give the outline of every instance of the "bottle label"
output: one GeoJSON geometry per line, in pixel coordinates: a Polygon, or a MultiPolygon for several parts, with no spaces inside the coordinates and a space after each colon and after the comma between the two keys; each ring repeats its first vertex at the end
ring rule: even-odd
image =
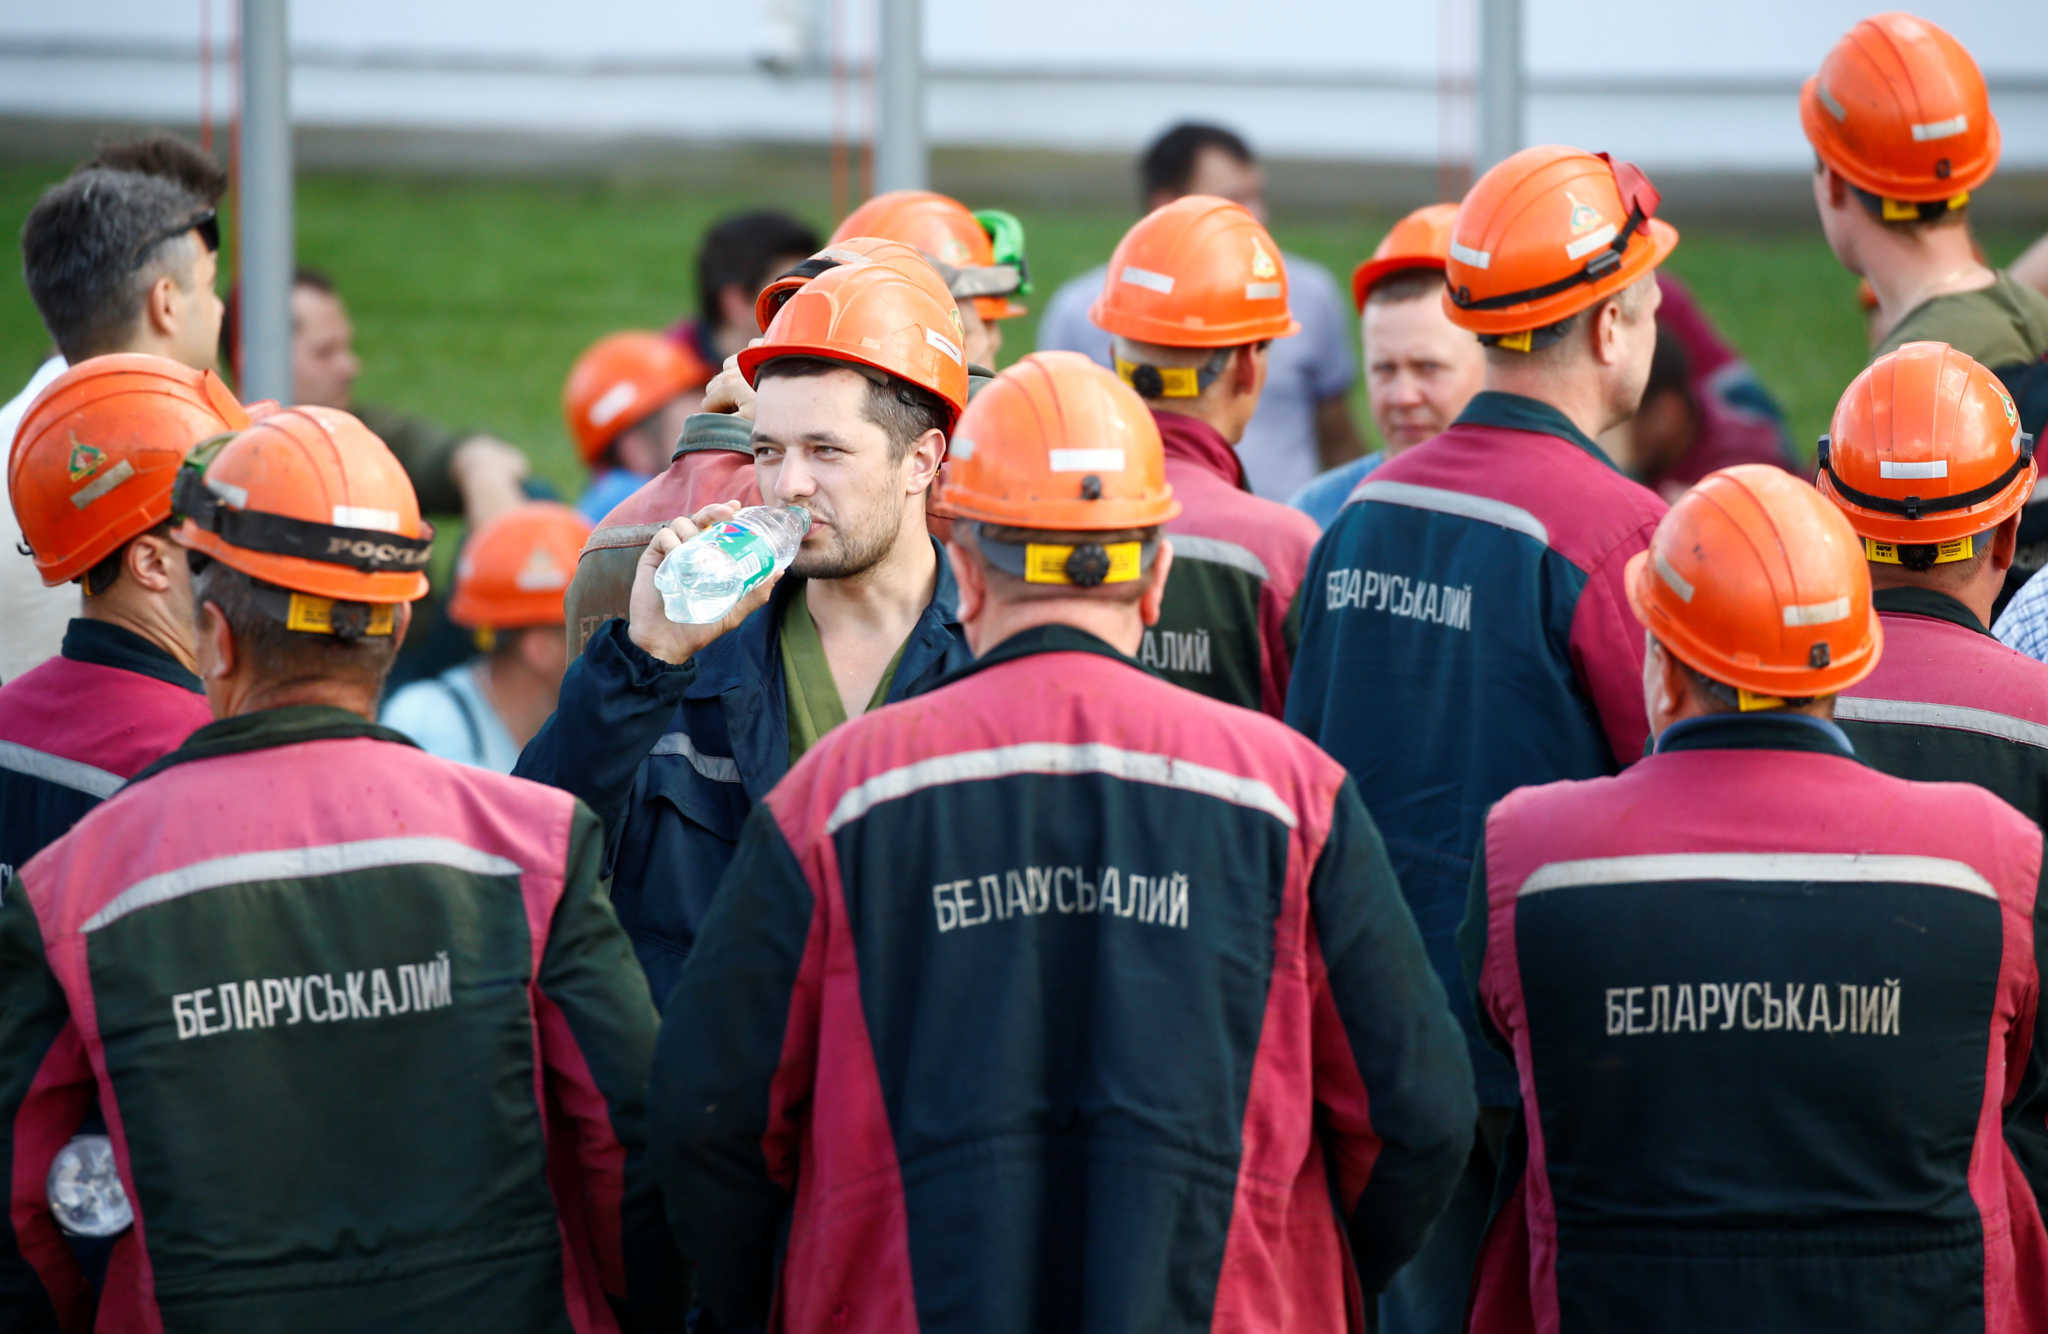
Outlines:
{"type": "Polygon", "coordinates": [[[774,569],[775,557],[773,547],[766,538],[728,519],[719,523],[704,532],[698,539],[721,550],[732,560],[743,581],[743,588],[750,589],[774,569]]]}

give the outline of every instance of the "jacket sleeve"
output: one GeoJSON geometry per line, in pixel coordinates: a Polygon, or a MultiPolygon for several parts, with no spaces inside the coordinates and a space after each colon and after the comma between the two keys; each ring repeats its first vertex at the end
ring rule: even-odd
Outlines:
{"type": "Polygon", "coordinates": [[[32,1334],[85,1328],[92,1306],[87,1284],[48,1206],[46,1177],[51,1162],[87,1119],[92,1103],[92,1076],[78,1028],[71,1021],[66,998],[47,961],[37,916],[19,880],[0,872],[0,1072],[0,1162],[7,1165],[10,1186],[6,1226],[0,1229],[0,1328],[32,1334]]]}
{"type": "Polygon", "coordinates": [[[645,1095],[659,1021],[645,981],[597,873],[602,833],[593,814],[579,805],[573,813],[562,895],[555,909],[536,978],[534,1009],[549,1090],[551,1134],[572,1141],[554,1157],[573,1163],[580,1174],[586,1225],[607,1293],[627,1299],[637,1330],[679,1329],[689,1300],[683,1266],[667,1234],[646,1154],[647,1121],[645,1095]]]}
{"type": "Polygon", "coordinates": [[[777,821],[771,801],[755,808],[665,1012],[651,1090],[656,1130],[651,1148],[671,1225],[697,1267],[701,1300],[728,1327],[757,1328],[766,1325],[774,1292],[777,1235],[791,1201],[798,1151],[815,1075],[819,999],[823,972],[823,920],[818,901],[777,821]]]}
{"type": "Polygon", "coordinates": [[[2008,1055],[2008,1066],[2021,1068],[2005,1123],[2007,1141],[2044,1215],[2048,1217],[2048,1022],[2040,1012],[2044,987],[2048,987],[2048,864],[2044,864],[2036,897],[2034,918],[2036,971],[2030,1032],[2027,1025],[2015,1025],[2014,1040],[2025,1047],[2008,1055]]]}
{"type": "Polygon", "coordinates": [[[1481,1032],[1489,1042],[1512,1059],[1513,1049],[1494,1024],[1482,983],[1490,934],[1490,899],[1485,836],[1483,831],[1473,857],[1473,871],[1469,885],[1467,910],[1459,928],[1458,941],[1464,979],[1481,1032]]]}
{"type": "Polygon", "coordinates": [[[607,621],[569,668],[562,683],[556,711],[524,749],[512,773],[565,790],[589,806],[604,824],[604,874],[610,873],[628,821],[637,775],[673,716],[693,673],[690,665],[672,666],[650,656],[631,642],[624,620],[607,621]]]}
{"type": "Polygon", "coordinates": [[[1626,767],[1643,757],[1650,731],[1641,683],[1645,656],[1645,633],[1628,606],[1623,572],[1630,556],[1645,549],[1656,523],[1648,519],[1633,538],[1620,542],[1595,566],[1575,608],[1570,637],[1570,649],[1574,673],[1591,698],[1618,767],[1626,767]]]}
{"type": "Polygon", "coordinates": [[[1447,1202],[1466,1164],[1479,1110],[1466,1047],[1370,816],[1347,777],[1337,793],[1327,837],[1309,883],[1316,1103],[1340,1205],[1345,1214],[1360,1278],[1368,1292],[1377,1292],[1416,1251],[1447,1202]]]}

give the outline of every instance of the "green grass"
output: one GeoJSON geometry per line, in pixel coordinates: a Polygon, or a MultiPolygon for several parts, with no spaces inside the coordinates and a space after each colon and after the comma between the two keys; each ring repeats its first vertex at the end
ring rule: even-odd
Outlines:
{"type": "MultiPolygon", "coordinates": [[[[757,201],[729,193],[696,193],[686,183],[622,185],[323,174],[302,178],[297,197],[298,257],[333,273],[351,309],[364,366],[359,397],[488,430],[527,447],[539,472],[573,495],[581,476],[558,415],[559,390],[570,361],[592,338],[622,327],[665,325],[692,306],[691,256],[697,236],[721,212],[757,201]]],[[[1815,228],[1745,230],[1727,225],[1691,225],[1677,217],[1686,237],[1671,262],[1730,340],[1743,350],[1784,406],[1803,448],[1824,428],[1836,396],[1867,357],[1851,279],[1836,266],[1815,228]]],[[[1027,222],[1040,304],[1061,281],[1102,261],[1131,219],[1117,210],[1035,207],[1023,199],[1001,199],[1027,222]]],[[[1277,237],[1287,249],[1327,264],[1343,280],[1388,222],[1287,218],[1283,200],[1277,237]]],[[[0,385],[17,385],[45,353],[48,343],[14,265],[0,282],[0,385]]],[[[0,165],[0,215],[14,236],[40,189],[63,174],[62,164],[0,165]]],[[[830,208],[823,173],[814,192],[778,201],[824,225],[830,208]]],[[[1033,346],[1036,311],[1006,328],[1006,360],[1033,346]]],[[[1981,238],[1996,262],[2009,260],[2027,238],[1994,230],[1981,238]]]]}

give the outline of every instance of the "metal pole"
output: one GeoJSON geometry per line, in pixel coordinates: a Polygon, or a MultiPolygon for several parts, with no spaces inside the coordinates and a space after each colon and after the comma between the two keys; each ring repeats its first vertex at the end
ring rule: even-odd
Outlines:
{"type": "Polygon", "coordinates": [[[1523,0],[1480,0],[1477,160],[1474,173],[1481,173],[1523,147],[1523,109],[1524,95],[1522,26],[1523,0]]]}
{"type": "Polygon", "coordinates": [[[875,149],[875,186],[878,191],[924,188],[928,181],[928,162],[923,120],[922,0],[879,0],[878,115],[875,149]]]}
{"type": "Polygon", "coordinates": [[[294,256],[292,147],[289,96],[288,0],[241,0],[241,119],[238,210],[242,366],[239,388],[244,400],[272,399],[289,404],[292,400],[289,298],[294,256]]]}

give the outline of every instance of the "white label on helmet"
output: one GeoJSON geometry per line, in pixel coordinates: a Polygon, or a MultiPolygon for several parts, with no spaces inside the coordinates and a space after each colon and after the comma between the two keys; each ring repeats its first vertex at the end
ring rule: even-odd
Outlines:
{"type": "Polygon", "coordinates": [[[1171,275],[1167,275],[1126,264],[1119,274],[1119,281],[1151,290],[1161,294],[1171,294],[1175,286],[1175,280],[1171,275]]]}
{"type": "Polygon", "coordinates": [[[591,425],[597,427],[606,426],[630,407],[637,395],[635,386],[629,381],[620,381],[612,386],[591,405],[588,414],[591,425]]]}
{"type": "Polygon", "coordinates": [[[1826,83],[1817,83],[1816,88],[1817,97],[1824,107],[1838,122],[1846,122],[1846,109],[1831,92],[1826,83]]]}
{"type": "Polygon", "coordinates": [[[1126,466],[1125,450],[1119,449],[1056,449],[1049,450],[1049,469],[1055,472],[1121,472],[1126,466]]]}
{"type": "Polygon", "coordinates": [[[375,508],[340,505],[332,507],[332,522],[335,526],[356,528],[396,533],[400,531],[398,514],[394,511],[375,508]]]}
{"type": "Polygon", "coordinates": [[[933,329],[926,328],[924,332],[926,342],[939,350],[956,363],[964,365],[964,358],[960,347],[933,329]]]}
{"type": "Polygon", "coordinates": [[[976,447],[974,441],[969,437],[955,436],[948,443],[948,456],[955,459],[964,460],[973,458],[976,447]]]}
{"type": "Polygon", "coordinates": [[[1254,282],[1245,284],[1245,299],[1249,301],[1276,300],[1283,296],[1282,284],[1278,282],[1254,282]]]}
{"type": "Polygon", "coordinates": [[[73,493],[69,498],[74,507],[81,510],[136,475],[136,471],[131,461],[123,460],[99,477],[73,493]]]}
{"type": "Polygon", "coordinates": [[[1787,627],[1795,627],[1830,623],[1846,619],[1850,611],[1850,599],[1845,596],[1824,603],[1788,605],[1782,609],[1783,624],[1787,627]]]}
{"type": "Polygon", "coordinates": [[[1489,269],[1492,258],[1490,252],[1474,249],[1453,240],[1448,248],[1451,257],[1468,266],[1482,270],[1489,269]]]}
{"type": "Polygon", "coordinates": [[[1886,479],[1929,479],[1946,478],[1948,474],[1947,460],[1937,460],[1921,462],[1907,462],[1880,460],[1879,467],[1880,477],[1886,479]]]}
{"type": "Polygon", "coordinates": [[[1584,236],[1566,244],[1565,251],[1568,259],[1576,261],[1593,252],[1609,246],[1618,234],[1618,229],[1613,223],[1607,223],[1584,236]]]}
{"type": "Polygon", "coordinates": [[[1917,142],[1926,142],[1954,136],[1966,132],[1968,125],[1967,115],[1960,114],[1946,120],[1927,123],[1916,123],[1911,126],[1912,139],[1917,142]]]}
{"type": "Polygon", "coordinates": [[[1653,561],[1654,567],[1661,580],[1684,602],[1690,603],[1694,595],[1694,586],[1679,573],[1662,553],[1653,553],[1653,561]]]}
{"type": "Polygon", "coordinates": [[[248,493],[245,488],[209,477],[205,479],[205,484],[209,490],[225,504],[234,509],[247,509],[248,493]]]}
{"type": "Polygon", "coordinates": [[[569,575],[547,550],[535,549],[531,553],[526,563],[514,578],[515,587],[521,591],[548,591],[566,588],[569,582],[569,575]]]}

